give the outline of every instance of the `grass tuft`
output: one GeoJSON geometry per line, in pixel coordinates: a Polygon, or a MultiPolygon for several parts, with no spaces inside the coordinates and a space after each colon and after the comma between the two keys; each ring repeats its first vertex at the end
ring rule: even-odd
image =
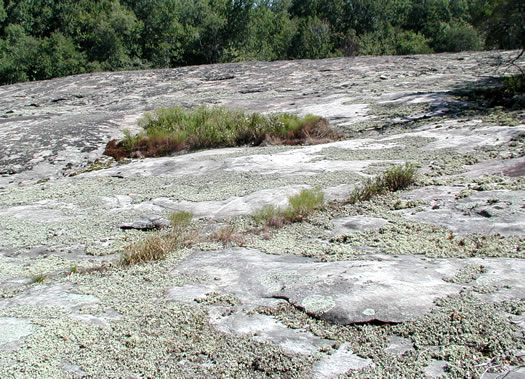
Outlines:
{"type": "Polygon", "coordinates": [[[403,166],[396,166],[373,178],[367,179],[363,186],[356,188],[351,194],[348,201],[352,204],[362,201],[367,201],[377,195],[387,192],[394,192],[408,187],[414,182],[416,170],[412,164],[407,163],[403,166]]]}
{"type": "Polygon", "coordinates": [[[302,190],[299,194],[288,197],[289,205],[285,210],[272,206],[266,206],[256,211],[252,216],[254,220],[257,224],[262,224],[267,227],[279,228],[286,224],[301,221],[310,215],[314,210],[322,208],[324,204],[324,193],[318,188],[314,189],[308,190],[302,190]]]}
{"type": "Polygon", "coordinates": [[[210,237],[212,241],[221,242],[224,246],[230,245],[234,242],[238,242],[242,241],[242,237],[235,233],[235,228],[231,224],[220,229],[213,233],[210,237]]]}
{"type": "Polygon", "coordinates": [[[324,203],[324,195],[322,191],[318,188],[312,190],[302,190],[299,194],[289,197],[288,200],[290,205],[285,211],[287,218],[293,221],[301,220],[309,215],[312,211],[316,209],[321,208],[324,203]]]}
{"type": "Polygon", "coordinates": [[[32,276],[32,283],[42,283],[47,279],[47,275],[43,273],[39,273],[32,276]]]}
{"type": "Polygon", "coordinates": [[[229,147],[244,145],[259,145],[264,142],[278,144],[299,144],[305,142],[325,141],[337,139],[336,133],[329,128],[327,121],[318,116],[310,115],[301,118],[293,114],[284,114],[264,115],[256,113],[249,113],[239,110],[233,110],[222,107],[212,107],[202,106],[188,110],[178,106],[163,108],[145,114],[143,118],[139,120],[139,126],[143,127],[144,131],[136,135],[132,135],[128,130],[124,131],[124,139],[119,142],[112,140],[106,146],[105,154],[113,157],[118,160],[127,157],[147,157],[167,155],[176,152],[194,149],[206,148],[229,147]]]}
{"type": "Polygon", "coordinates": [[[278,228],[282,227],[285,223],[285,219],[283,210],[274,206],[268,205],[254,212],[252,217],[257,224],[262,224],[267,227],[278,228]]]}
{"type": "Polygon", "coordinates": [[[177,245],[175,240],[167,236],[156,233],[147,237],[143,240],[134,243],[127,246],[121,257],[121,264],[126,265],[130,265],[160,260],[165,258],[169,252],[176,249],[177,245]]]}
{"type": "Polygon", "coordinates": [[[170,214],[169,217],[171,223],[174,230],[179,232],[184,229],[188,227],[192,221],[193,215],[191,212],[182,211],[178,211],[170,214]]]}
{"type": "Polygon", "coordinates": [[[170,214],[169,218],[173,227],[172,231],[165,233],[157,233],[151,234],[144,239],[126,246],[124,251],[121,256],[121,265],[127,265],[139,264],[163,259],[172,251],[184,246],[190,247],[194,242],[199,241],[200,237],[199,233],[189,227],[193,217],[192,213],[184,211],[178,211],[170,214]]]}

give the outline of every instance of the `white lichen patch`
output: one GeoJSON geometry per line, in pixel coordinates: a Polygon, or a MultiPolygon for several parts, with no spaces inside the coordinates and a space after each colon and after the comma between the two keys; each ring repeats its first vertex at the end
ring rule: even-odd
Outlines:
{"type": "Polygon", "coordinates": [[[334,300],[332,296],[315,295],[311,295],[306,297],[302,300],[301,305],[307,313],[313,314],[319,316],[331,310],[336,305],[334,300]]]}
{"type": "MultiPolygon", "coordinates": [[[[75,285],[76,293],[99,297],[100,303],[84,306],[78,310],[82,316],[70,317],[69,313],[56,308],[34,307],[29,304],[0,310],[0,317],[24,317],[41,327],[25,339],[24,349],[15,350],[8,355],[0,352],[0,375],[5,378],[19,372],[32,377],[66,377],[61,363],[65,357],[87,375],[120,376],[124,375],[175,376],[206,376],[219,373],[227,375],[251,372],[253,361],[264,359],[268,371],[274,373],[292,370],[309,376],[311,362],[308,356],[295,356],[282,353],[279,348],[270,344],[253,342],[250,338],[225,335],[213,329],[208,323],[207,313],[202,308],[206,304],[189,306],[163,300],[164,290],[173,286],[188,283],[199,279],[186,276],[173,276],[168,268],[191,252],[187,250],[181,250],[171,255],[164,261],[127,268],[111,267],[107,270],[71,275],[61,280],[75,285]],[[103,327],[86,321],[95,317],[108,322],[109,326],[103,327]],[[108,316],[108,309],[120,317],[108,316]]],[[[228,296],[221,300],[233,300],[228,296]]]]}
{"type": "Polygon", "coordinates": [[[15,318],[0,318],[0,351],[2,351],[2,346],[10,343],[19,341],[20,339],[29,335],[36,329],[28,320],[15,318]]]}

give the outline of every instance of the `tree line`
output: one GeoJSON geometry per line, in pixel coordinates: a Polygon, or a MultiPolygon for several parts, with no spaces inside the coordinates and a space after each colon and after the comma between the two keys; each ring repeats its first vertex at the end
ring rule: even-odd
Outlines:
{"type": "Polygon", "coordinates": [[[0,84],[44,79],[87,72],[171,67],[222,62],[316,58],[359,55],[382,55],[454,52],[466,50],[522,48],[525,40],[525,0],[81,0],[0,0],[0,84]]]}

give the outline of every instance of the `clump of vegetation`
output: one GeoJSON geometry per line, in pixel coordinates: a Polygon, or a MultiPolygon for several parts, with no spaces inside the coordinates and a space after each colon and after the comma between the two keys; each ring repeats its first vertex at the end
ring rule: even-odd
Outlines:
{"type": "Polygon", "coordinates": [[[174,231],[179,232],[188,227],[191,222],[193,215],[191,212],[183,211],[178,211],[176,212],[172,212],[169,216],[170,221],[174,231]]]}
{"type": "Polygon", "coordinates": [[[298,222],[304,219],[315,210],[323,207],[324,203],[324,193],[318,188],[310,190],[302,190],[299,194],[288,197],[289,205],[286,209],[282,209],[272,206],[266,206],[255,212],[252,216],[254,220],[257,224],[262,224],[267,227],[279,228],[288,223],[298,222]]]}
{"type": "Polygon", "coordinates": [[[373,178],[367,179],[363,186],[356,188],[351,194],[348,201],[352,204],[361,201],[366,201],[377,195],[387,192],[394,192],[408,187],[414,182],[416,170],[412,164],[407,163],[403,166],[396,166],[373,178]]]}
{"type": "Polygon", "coordinates": [[[142,240],[126,246],[121,258],[121,264],[128,265],[143,263],[164,259],[168,253],[177,249],[183,246],[189,245],[196,237],[194,232],[188,228],[193,217],[192,213],[184,211],[172,212],[169,217],[173,228],[171,231],[164,233],[154,233],[142,240]]]}
{"type": "Polygon", "coordinates": [[[335,132],[329,128],[327,121],[318,116],[308,115],[302,118],[291,114],[284,114],[264,115],[257,113],[249,113],[239,110],[233,110],[222,107],[212,107],[202,106],[187,110],[179,106],[175,106],[168,108],[161,108],[145,115],[138,123],[145,130],[137,135],[132,135],[126,130],[124,140],[118,142],[112,139],[108,144],[104,153],[118,160],[127,157],[149,157],[166,155],[176,152],[204,148],[230,147],[244,145],[259,145],[265,142],[275,144],[287,144],[291,145],[307,142],[312,142],[332,140],[338,138],[335,132]]]}
{"type": "Polygon", "coordinates": [[[176,248],[176,241],[166,236],[155,233],[140,241],[134,243],[127,246],[121,257],[121,263],[124,265],[131,265],[164,259],[168,253],[176,248]]]}
{"type": "Polygon", "coordinates": [[[311,190],[302,190],[299,194],[289,197],[288,200],[290,205],[285,211],[286,216],[289,220],[293,222],[301,220],[309,215],[313,211],[322,207],[324,203],[324,195],[322,191],[318,188],[311,190]]]}
{"type": "Polygon", "coordinates": [[[283,226],[285,222],[285,219],[283,210],[274,206],[268,205],[260,209],[255,212],[252,216],[254,220],[258,224],[262,224],[267,227],[279,228],[283,226]]]}
{"type": "Polygon", "coordinates": [[[44,282],[47,278],[47,275],[43,273],[39,273],[39,274],[32,275],[32,283],[36,283],[40,284],[44,282]]]}
{"type": "Polygon", "coordinates": [[[233,243],[232,242],[236,241],[241,240],[241,237],[235,233],[235,229],[233,225],[229,225],[222,228],[211,234],[210,238],[213,242],[214,241],[220,242],[225,245],[229,245],[233,243]]]}

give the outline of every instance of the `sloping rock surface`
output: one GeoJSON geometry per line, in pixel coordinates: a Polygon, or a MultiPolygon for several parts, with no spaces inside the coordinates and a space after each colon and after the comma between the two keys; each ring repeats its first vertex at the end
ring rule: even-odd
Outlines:
{"type": "Polygon", "coordinates": [[[477,52],[423,56],[342,58],[311,61],[238,63],[162,70],[91,74],[0,87],[0,377],[315,377],[479,377],[519,375],[523,371],[525,344],[524,248],[525,244],[524,109],[483,108],[457,95],[456,90],[484,84],[514,52],[477,52]],[[146,111],[175,104],[189,107],[205,104],[241,108],[247,111],[313,113],[326,118],[345,138],[336,142],[307,146],[249,146],[193,152],[183,155],[117,162],[101,155],[108,140],[122,137],[124,129],[139,132],[137,121],[146,111]],[[301,221],[269,229],[257,224],[251,216],[264,206],[287,207],[289,196],[318,186],[329,203],[301,221]],[[408,161],[418,169],[415,182],[410,189],[351,204],[345,202],[356,187],[388,168],[408,161]],[[135,243],[175,235],[185,246],[171,250],[163,260],[129,266],[120,265],[121,254],[135,243]],[[194,217],[187,229],[173,228],[168,221],[172,212],[189,211],[194,217]]]}

